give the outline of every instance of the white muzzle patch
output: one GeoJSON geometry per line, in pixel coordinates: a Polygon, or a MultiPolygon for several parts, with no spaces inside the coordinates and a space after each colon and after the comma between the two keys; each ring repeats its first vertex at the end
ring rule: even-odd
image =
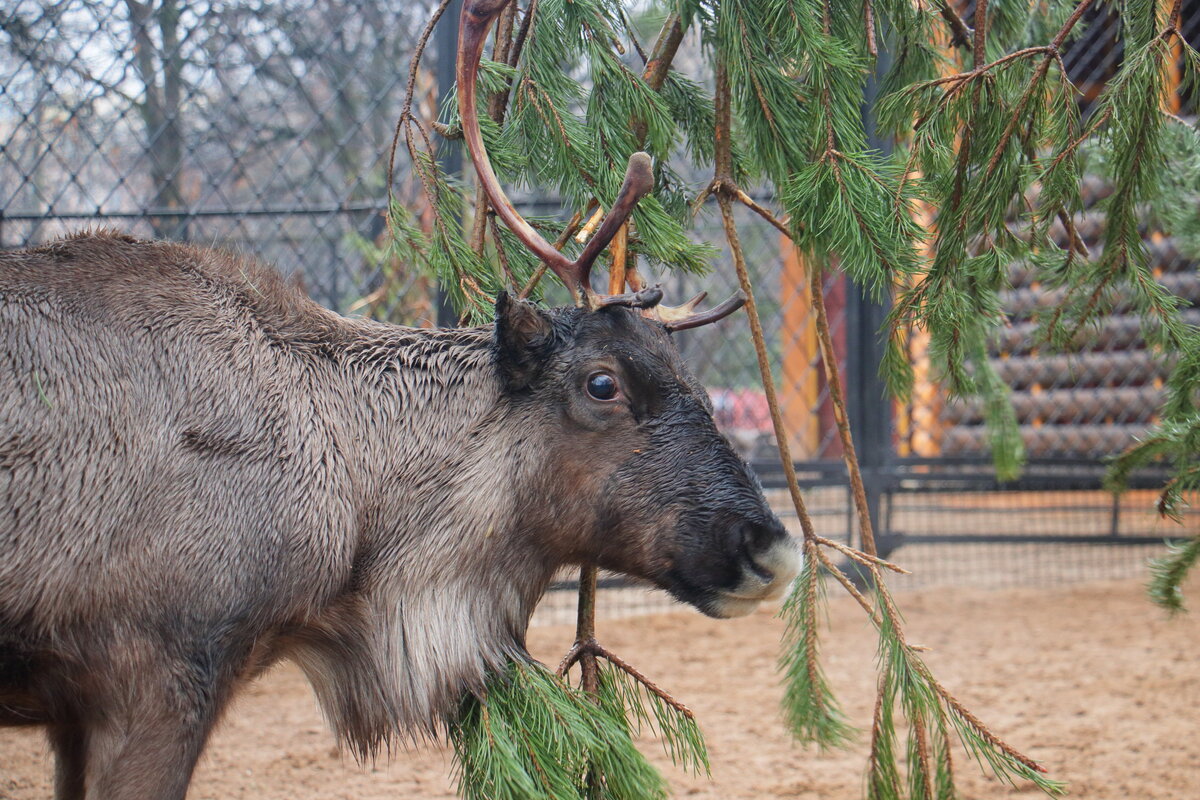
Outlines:
{"type": "Polygon", "coordinates": [[[741,582],[731,591],[721,591],[712,605],[712,615],[724,618],[730,618],[748,615],[756,609],[763,601],[776,599],[782,596],[799,572],[801,565],[801,552],[791,537],[775,543],[765,551],[755,557],[752,567],[745,570],[741,582]]]}

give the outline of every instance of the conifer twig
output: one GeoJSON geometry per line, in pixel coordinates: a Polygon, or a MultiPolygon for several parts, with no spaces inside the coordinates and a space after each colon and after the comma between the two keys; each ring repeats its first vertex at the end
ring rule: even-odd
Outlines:
{"type": "Polygon", "coordinates": [[[949,707],[959,716],[985,741],[991,746],[999,750],[1013,760],[1038,773],[1046,773],[1047,769],[1036,761],[1017,750],[995,734],[940,683],[921,661],[922,667],[922,676],[949,707]]]}
{"type": "Polygon", "coordinates": [[[851,559],[865,566],[878,566],[899,574],[909,575],[910,571],[882,558],[832,540],[817,535],[814,540],[819,544],[837,550],[851,559]]]}
{"type": "Polygon", "coordinates": [[[974,27],[973,62],[977,71],[986,61],[986,47],[988,0],[976,0],[973,19],[974,27]]]}
{"type": "MultiPolygon", "coordinates": [[[[680,14],[676,11],[668,15],[652,48],[643,73],[643,79],[650,88],[657,92],[661,90],[670,70],[685,33],[680,14]]],[[[643,133],[639,140],[644,137],[643,133]]]]}
{"type": "Polygon", "coordinates": [[[413,121],[412,108],[416,82],[422,55],[435,27],[452,0],[441,0],[422,32],[415,46],[406,85],[405,99],[400,116],[396,125],[389,152],[386,184],[389,209],[394,199],[392,186],[394,178],[395,155],[402,130],[406,123],[413,121]]]}
{"type": "MultiPolygon", "coordinates": [[[[561,251],[578,229],[583,217],[583,212],[576,212],[553,244],[554,248],[561,251]]],[[[549,268],[549,264],[543,261],[520,292],[518,296],[522,299],[528,298],[531,293],[549,268]]],[[[589,212],[595,202],[594,199],[589,206],[589,212]]]]}
{"type": "Polygon", "coordinates": [[[952,32],[951,45],[956,46],[965,46],[970,45],[974,35],[973,31],[964,21],[954,8],[950,0],[938,0],[938,7],[939,13],[950,26],[952,32]]]}
{"type": "Polygon", "coordinates": [[[595,641],[595,606],[597,586],[597,568],[593,566],[585,566],[580,568],[576,641],[576,646],[581,645],[576,658],[581,668],[581,686],[586,693],[596,695],[599,690],[599,679],[595,651],[586,644],[595,641]]]}
{"type": "Polygon", "coordinates": [[[822,270],[810,265],[810,292],[816,316],[816,330],[828,387],[843,451],[843,460],[846,465],[859,522],[862,551],[869,556],[877,556],[877,551],[865,488],[858,462],[845,404],[840,372],[838,365],[824,299],[822,270]]]}
{"type": "Polygon", "coordinates": [[[517,283],[517,279],[512,269],[504,247],[498,222],[494,214],[489,212],[488,217],[497,258],[500,264],[506,286],[511,288],[515,291],[517,283]]]}
{"type": "Polygon", "coordinates": [[[754,212],[790,239],[794,238],[792,231],[788,226],[792,222],[781,220],[770,211],[755,200],[731,180],[725,179],[714,179],[707,184],[692,202],[692,217],[696,216],[704,202],[712,195],[720,193],[728,194],[754,212]]]}
{"type": "MultiPolygon", "coordinates": [[[[725,230],[740,287],[747,297],[745,306],[761,378],[769,409],[787,485],[805,538],[810,539],[816,536],[815,529],[801,494],[771,370],[765,338],[745,260],[732,211],[732,201],[724,192],[717,195],[725,230]]],[[[716,182],[732,184],[732,151],[731,102],[729,80],[724,59],[719,58],[716,65],[715,132],[716,182]]]]}
{"type": "Polygon", "coordinates": [[[917,752],[916,767],[921,777],[921,786],[924,796],[923,800],[934,800],[934,777],[930,759],[930,748],[924,715],[918,710],[914,709],[910,721],[912,731],[917,743],[917,752]]]}
{"type": "Polygon", "coordinates": [[[555,672],[560,678],[565,677],[570,668],[577,663],[581,664],[585,658],[602,658],[632,678],[649,692],[690,720],[695,720],[694,712],[667,692],[659,687],[637,669],[600,644],[593,636],[576,642],[563,658],[555,672]]]}
{"type": "Polygon", "coordinates": [[[816,557],[826,569],[860,605],[876,625],[882,624],[876,611],[866,598],[840,568],[833,563],[820,547],[814,547],[813,551],[816,557]]]}
{"type": "Polygon", "coordinates": [[[863,0],[863,7],[865,36],[868,54],[873,59],[878,57],[878,51],[876,38],[874,12],[872,0],[863,0]]]}

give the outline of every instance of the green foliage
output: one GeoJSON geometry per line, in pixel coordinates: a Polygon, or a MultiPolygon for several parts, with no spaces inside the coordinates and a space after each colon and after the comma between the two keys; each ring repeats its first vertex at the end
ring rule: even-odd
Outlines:
{"type": "Polygon", "coordinates": [[[706,744],[698,725],[692,716],[664,700],[628,673],[604,660],[599,660],[599,680],[598,703],[615,719],[620,718],[630,723],[629,732],[634,736],[653,731],[661,740],[663,748],[674,764],[695,774],[710,774],[710,767],[706,744]]]}
{"type": "MultiPolygon", "coordinates": [[[[905,796],[896,733],[896,709],[907,723],[908,735],[904,759],[907,765],[907,797],[951,800],[957,796],[953,783],[949,732],[953,731],[960,744],[977,763],[1000,780],[1014,786],[1020,781],[1029,781],[1051,797],[1065,794],[1065,784],[1047,778],[1041,769],[998,739],[940,685],[916,651],[906,643],[891,614],[882,612],[878,618],[881,694],[874,727],[867,779],[870,800],[902,800],[905,796]]],[[[880,584],[876,591],[877,606],[882,609],[894,607],[885,587],[880,584]]]]}
{"type": "Polygon", "coordinates": [[[693,771],[709,770],[704,741],[694,721],[644,688],[628,674],[612,665],[602,664],[599,673],[599,690],[595,698],[569,685],[538,664],[513,661],[504,672],[490,676],[483,698],[467,695],[449,732],[456,755],[459,794],[468,800],[647,800],[667,797],[668,791],[662,776],[638,751],[631,738],[645,727],[654,727],[674,762],[693,771]]]}
{"type": "MultiPolygon", "coordinates": [[[[1160,420],[1141,440],[1113,461],[1107,477],[1109,489],[1123,491],[1133,471],[1149,464],[1166,463],[1173,473],[1161,492],[1158,509],[1163,516],[1181,522],[1183,507],[1200,492],[1200,328],[1185,323],[1176,312],[1181,302],[1156,282],[1150,271],[1140,228],[1148,205],[1161,229],[1172,235],[1183,255],[1200,260],[1200,217],[1194,212],[1200,196],[1200,133],[1193,127],[1159,113],[1157,105],[1138,101],[1141,92],[1157,100],[1162,96],[1158,74],[1173,55],[1166,39],[1143,26],[1133,26],[1130,33],[1143,45],[1126,62],[1104,97],[1103,108],[1113,121],[1107,134],[1109,147],[1097,147],[1093,160],[1117,190],[1104,203],[1113,244],[1099,259],[1113,279],[1132,287],[1135,307],[1142,317],[1144,336],[1174,358],[1160,420]]],[[[1153,601],[1172,611],[1183,610],[1181,584],[1196,562],[1200,546],[1200,536],[1151,562],[1150,595],[1153,601]]],[[[1195,86],[1200,78],[1200,54],[1184,43],[1183,74],[1185,86],[1195,86]]]]}
{"type": "MultiPolygon", "coordinates": [[[[951,800],[958,797],[953,780],[951,734],[974,760],[1000,780],[1013,785],[1026,780],[1053,797],[1066,793],[1064,784],[1047,778],[1041,768],[998,738],[943,688],[915,649],[906,643],[893,600],[882,582],[875,583],[876,611],[870,615],[879,633],[879,693],[872,727],[865,791],[869,800],[898,800],[924,798],[951,800]],[[897,731],[903,726],[907,737],[902,745],[897,731]]],[[[805,566],[781,613],[787,624],[781,661],[786,688],[783,706],[789,728],[799,741],[824,747],[844,745],[853,738],[853,729],[845,722],[820,667],[817,650],[817,628],[823,596],[814,544],[807,548],[805,566]]]]}
{"type": "Polygon", "coordinates": [[[1180,544],[1169,546],[1167,555],[1151,561],[1151,578],[1148,588],[1151,599],[1160,606],[1174,613],[1181,612],[1185,609],[1181,586],[1188,573],[1200,559],[1200,536],[1180,544]]]}
{"type": "MultiPolygon", "coordinates": [[[[1163,181],[1159,187],[1162,200],[1150,209],[1159,228],[1170,233],[1181,253],[1193,260],[1200,260],[1200,214],[1195,213],[1200,204],[1200,130],[1180,119],[1170,119],[1164,132],[1163,157],[1171,167],[1162,174],[1163,181]]],[[[1200,67],[1194,64],[1184,73],[1192,84],[1200,74],[1200,67]]]]}
{"type": "MultiPolygon", "coordinates": [[[[1062,69],[1061,46],[1083,31],[1077,0],[1048,0],[1034,4],[992,0],[985,19],[971,19],[977,40],[941,50],[935,43],[955,5],[897,0],[662,0],[645,14],[674,15],[703,42],[704,74],[668,73],[659,91],[643,80],[635,53],[646,52],[616,0],[539,0],[520,55],[511,65],[485,64],[480,103],[507,92],[499,120],[484,118],[483,132],[496,173],[511,186],[556,192],[575,213],[612,204],[628,154],[644,147],[655,157],[656,191],[634,211],[629,251],[651,265],[702,273],[715,251],[688,238],[694,200],[706,186],[687,185],[671,159],[714,168],[720,189],[766,185],[786,214],[786,226],[811,269],[839,269],[879,299],[893,299],[881,372],[898,396],[906,396],[913,379],[906,343],[913,330],[927,331],[934,370],[950,394],[980,396],[998,476],[1015,477],[1024,457],[1015,413],[990,357],[993,332],[1006,321],[1002,300],[1012,263],[1028,264],[1040,286],[1061,291],[1065,300],[1039,317],[1041,336],[1052,345],[1066,345],[1121,297],[1132,297],[1148,343],[1175,358],[1161,424],[1113,466],[1112,486],[1119,487],[1138,466],[1165,460],[1176,472],[1163,494],[1163,513],[1174,514],[1200,484],[1200,336],[1179,314],[1179,302],[1154,279],[1142,238],[1147,217],[1199,246],[1200,136],[1161,112],[1175,46],[1183,51],[1185,82],[1198,81],[1200,56],[1173,31],[1162,0],[1128,0],[1120,7],[1124,61],[1089,118],[1080,119],[1077,93],[1062,69]],[[1084,168],[1104,170],[1116,190],[1104,201],[1103,245],[1090,254],[1071,236],[1084,168]],[[729,128],[708,89],[717,66],[729,87],[729,128]],[[879,135],[899,137],[895,153],[876,147],[867,118],[879,135]],[[864,114],[864,91],[873,76],[879,87],[864,114]],[[873,46],[889,56],[878,76],[873,46]],[[931,227],[916,224],[917,212],[934,219],[931,227]]],[[[596,703],[527,664],[492,680],[485,701],[467,700],[453,731],[467,797],[576,797],[590,782],[606,797],[661,797],[664,787],[629,743],[642,725],[654,722],[671,757],[695,770],[707,766],[693,722],[611,664],[602,667],[596,703]]],[[[904,637],[885,586],[876,584],[880,679],[866,787],[869,798],[954,798],[951,738],[1002,781],[1028,780],[1052,795],[1062,788],[988,730],[941,687],[904,637]]],[[[424,151],[413,162],[429,194],[433,219],[425,225],[393,213],[398,253],[437,277],[469,320],[486,319],[494,292],[525,283],[538,265],[507,231],[472,236],[472,192],[447,180],[424,151]]],[[[854,734],[833,697],[818,660],[819,568],[812,552],[786,608],[784,714],[798,739],[825,747],[844,743],[854,734]]],[[[1190,544],[1156,566],[1157,593],[1178,605],[1178,585],[1198,551],[1190,544]]],[[[559,238],[564,220],[539,220],[548,241],[559,238]]]]}
{"type": "Polygon", "coordinates": [[[855,730],[847,721],[832,693],[820,664],[818,648],[818,626],[824,591],[819,575],[820,564],[811,554],[811,547],[806,555],[803,569],[780,613],[786,624],[780,666],[784,679],[785,692],[782,704],[788,728],[799,742],[817,744],[821,749],[842,746],[853,740],[855,730]]]}
{"type": "Polygon", "coordinates": [[[915,201],[910,184],[901,185],[898,165],[881,161],[876,153],[845,154],[840,152],[826,159],[802,165],[783,188],[783,202],[792,212],[792,224],[798,244],[810,252],[817,262],[827,253],[838,253],[841,268],[880,301],[892,287],[917,271],[918,259],[913,243],[922,240],[923,234],[910,212],[910,204],[915,201]]]}

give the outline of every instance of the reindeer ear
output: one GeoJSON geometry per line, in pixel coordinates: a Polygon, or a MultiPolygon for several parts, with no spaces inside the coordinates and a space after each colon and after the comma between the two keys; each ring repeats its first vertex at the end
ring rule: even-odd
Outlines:
{"type": "Polygon", "coordinates": [[[546,360],[553,351],[556,340],[554,323],[550,315],[533,303],[512,297],[504,290],[497,295],[495,309],[495,338],[498,354],[499,367],[508,389],[513,390],[524,389],[535,380],[546,360]]]}

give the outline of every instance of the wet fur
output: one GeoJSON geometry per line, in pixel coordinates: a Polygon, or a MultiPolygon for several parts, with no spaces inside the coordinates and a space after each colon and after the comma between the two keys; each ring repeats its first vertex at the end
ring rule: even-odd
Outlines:
{"type": "MultiPolygon", "coordinates": [[[[677,430],[646,431],[577,407],[583,428],[565,438],[558,408],[570,407],[572,378],[545,374],[549,361],[568,371],[579,347],[662,384],[632,414],[654,415],[650,402],[679,404],[674,425],[699,427],[698,448],[721,442],[694,381],[675,364],[638,365],[650,351],[671,358],[664,333],[626,312],[585,316],[573,309],[549,315],[521,305],[501,310],[501,327],[427,331],[343,318],[316,305],[271,270],[228,254],[98,232],[21,253],[0,254],[0,643],[0,724],[45,724],[58,758],[58,795],[71,797],[182,797],[208,732],[237,687],[283,656],[304,668],[339,739],[361,757],[370,757],[395,737],[436,735],[463,691],[479,689],[487,669],[521,653],[527,620],[555,569],[565,563],[594,562],[660,582],[688,556],[687,505],[705,506],[703,480],[681,494],[654,485],[635,453],[677,430]],[[613,329],[625,327],[630,347],[611,344],[613,329]]],[[[730,505],[769,515],[755,483],[738,477],[730,505]]]]}

